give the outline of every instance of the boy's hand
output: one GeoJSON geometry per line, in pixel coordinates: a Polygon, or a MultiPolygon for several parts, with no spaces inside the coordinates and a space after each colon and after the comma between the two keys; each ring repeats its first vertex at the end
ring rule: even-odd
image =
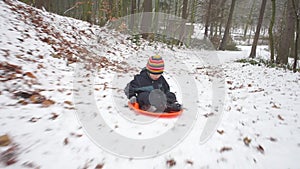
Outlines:
{"type": "Polygon", "coordinates": [[[137,101],[136,96],[132,96],[129,100],[130,100],[130,103],[136,103],[137,101]]]}

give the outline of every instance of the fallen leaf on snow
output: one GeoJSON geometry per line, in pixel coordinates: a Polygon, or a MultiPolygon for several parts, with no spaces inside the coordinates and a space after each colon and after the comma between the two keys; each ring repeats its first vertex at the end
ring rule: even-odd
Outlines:
{"type": "Polygon", "coordinates": [[[42,102],[42,106],[44,107],[48,107],[54,104],[55,102],[52,100],[46,100],[42,102]]]}
{"type": "Polygon", "coordinates": [[[37,79],[36,78],[36,76],[32,75],[34,74],[30,72],[26,72],[25,75],[31,78],[37,79]]]}
{"type": "Polygon", "coordinates": [[[72,106],[74,104],[70,101],[64,101],[64,103],[69,105],[72,106]]]}
{"type": "Polygon", "coordinates": [[[284,121],[284,118],[280,115],[276,116],[279,118],[277,119],[284,121]]]}
{"type": "Polygon", "coordinates": [[[1,152],[0,157],[0,162],[2,162],[6,165],[8,166],[13,164],[17,162],[18,150],[18,146],[16,145],[11,146],[9,149],[8,149],[3,152],[1,152]]]}
{"type": "Polygon", "coordinates": [[[217,131],[220,135],[224,134],[224,130],[217,130],[217,131]]]}
{"type": "Polygon", "coordinates": [[[169,159],[171,160],[167,160],[166,163],[168,167],[172,167],[176,165],[176,161],[173,159],[169,159]]]}
{"type": "Polygon", "coordinates": [[[229,87],[229,90],[233,90],[240,89],[244,88],[244,85],[240,85],[240,86],[229,87]]]}
{"type": "Polygon", "coordinates": [[[98,165],[94,168],[97,169],[102,169],[104,165],[102,162],[101,164],[96,164],[98,165]]]}
{"type": "Polygon", "coordinates": [[[67,145],[69,142],[68,138],[65,138],[63,143],[65,144],[63,145],[67,145]]]}
{"type": "Polygon", "coordinates": [[[29,122],[33,122],[34,123],[38,121],[40,119],[42,118],[40,118],[32,117],[29,121],[29,122]]]}
{"type": "Polygon", "coordinates": [[[32,162],[25,162],[21,165],[27,168],[29,168],[40,169],[40,166],[38,166],[32,162]]]}
{"type": "Polygon", "coordinates": [[[55,113],[51,113],[52,116],[48,119],[55,120],[59,115],[55,113]]]}
{"type": "Polygon", "coordinates": [[[249,91],[249,93],[254,93],[264,91],[264,89],[260,88],[252,91],[249,91]]]}
{"type": "Polygon", "coordinates": [[[73,133],[70,133],[71,136],[80,137],[82,137],[82,134],[78,134],[71,132],[73,133]]]}
{"type": "Polygon", "coordinates": [[[6,134],[1,136],[0,137],[0,146],[8,146],[11,142],[11,141],[8,135],[6,134]]]}
{"type": "Polygon", "coordinates": [[[269,141],[276,142],[277,140],[277,139],[272,137],[268,138],[271,140],[269,141]]]}
{"type": "Polygon", "coordinates": [[[23,105],[27,105],[28,103],[28,102],[24,100],[21,100],[16,103],[23,105]]]}
{"type": "Polygon", "coordinates": [[[204,114],[204,118],[205,117],[207,118],[214,115],[214,113],[210,112],[212,113],[208,113],[204,114]]]}
{"type": "Polygon", "coordinates": [[[260,145],[259,144],[256,148],[260,153],[264,154],[264,148],[260,145]]]}
{"type": "Polygon", "coordinates": [[[192,165],[193,165],[193,161],[189,160],[186,160],[186,163],[192,165]]]}
{"type": "Polygon", "coordinates": [[[250,142],[251,144],[251,139],[247,137],[246,136],[243,140],[244,144],[247,146],[249,146],[250,142]]]}
{"type": "Polygon", "coordinates": [[[279,105],[278,107],[274,102],[272,108],[280,109],[279,105]]]}
{"type": "Polygon", "coordinates": [[[227,151],[231,151],[233,149],[230,147],[222,147],[220,151],[220,153],[227,151]]]}
{"type": "Polygon", "coordinates": [[[32,94],[34,95],[30,96],[30,98],[29,98],[32,103],[36,104],[43,103],[44,102],[46,98],[43,96],[39,94],[32,94]]]}

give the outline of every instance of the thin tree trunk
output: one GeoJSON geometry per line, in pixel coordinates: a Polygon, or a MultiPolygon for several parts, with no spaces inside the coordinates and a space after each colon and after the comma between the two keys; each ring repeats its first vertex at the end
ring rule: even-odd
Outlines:
{"type": "Polygon", "coordinates": [[[274,22],[275,22],[276,6],[276,2],[275,0],[271,0],[272,2],[272,15],[270,23],[268,33],[269,31],[269,35],[270,51],[270,55],[271,53],[270,59],[271,63],[274,63],[274,54],[275,56],[274,52],[275,54],[274,50],[275,52],[274,45],[273,30],[274,22]]]}
{"type": "Polygon", "coordinates": [[[140,12],[140,0],[138,0],[138,4],[137,5],[138,7],[137,12],[140,12]]]}
{"type": "Polygon", "coordinates": [[[211,9],[211,8],[213,1],[214,0],[209,0],[209,3],[206,15],[205,28],[205,32],[204,33],[205,37],[208,37],[208,28],[210,24],[211,9]]]}
{"type": "Polygon", "coordinates": [[[260,10],[259,18],[255,34],[254,40],[252,44],[251,52],[249,56],[251,58],[255,58],[256,56],[256,51],[258,39],[259,39],[260,31],[263,19],[265,9],[267,0],[262,0],[262,4],[260,10]]]}
{"type": "Polygon", "coordinates": [[[235,4],[236,0],[232,0],[231,5],[230,11],[228,19],[225,30],[223,38],[221,44],[219,48],[219,50],[225,50],[227,44],[227,40],[229,36],[229,31],[231,26],[233,15],[235,4]]]}
{"type": "MultiPolygon", "coordinates": [[[[170,10],[171,12],[171,2],[173,1],[169,1],[169,5],[167,5],[167,9],[168,9],[167,12],[169,14],[171,14],[170,10]]],[[[165,3],[167,4],[167,2],[165,3]]]]}
{"type": "Polygon", "coordinates": [[[246,39],[246,37],[248,29],[249,24],[251,24],[253,10],[254,10],[256,0],[254,0],[251,7],[250,12],[248,16],[244,31],[244,37],[243,35],[244,39],[245,41],[246,39]]]}
{"type": "Polygon", "coordinates": [[[284,29],[282,38],[279,45],[279,53],[278,51],[279,59],[279,63],[282,64],[286,65],[288,62],[288,58],[290,54],[290,50],[292,42],[294,41],[293,36],[294,38],[295,26],[295,18],[293,10],[289,10],[293,8],[292,2],[293,4],[293,0],[288,0],[287,7],[288,10],[287,11],[285,23],[285,27],[284,29]]]}
{"type": "Polygon", "coordinates": [[[177,16],[177,12],[178,4],[178,0],[175,0],[175,16],[177,16]]]}
{"type": "Polygon", "coordinates": [[[191,17],[191,21],[190,19],[191,23],[195,23],[195,12],[197,7],[196,6],[196,0],[193,0],[192,4],[191,17]]]}
{"type": "Polygon", "coordinates": [[[185,37],[186,39],[185,35],[185,31],[186,25],[185,25],[187,17],[188,17],[187,12],[188,0],[183,0],[182,16],[182,20],[183,19],[181,23],[180,24],[180,34],[179,39],[182,43],[184,40],[185,37]]]}
{"type": "Polygon", "coordinates": [[[134,31],[135,27],[134,28],[135,22],[134,14],[136,13],[136,0],[132,0],[131,3],[131,10],[130,23],[129,28],[132,30],[130,31],[134,31]]]}
{"type": "MultiPolygon", "coordinates": [[[[147,39],[149,34],[148,34],[151,29],[151,27],[152,17],[147,14],[145,15],[143,15],[142,20],[141,26],[142,34],[142,38],[147,39]]],[[[152,12],[152,0],[144,0],[143,7],[144,12],[152,12]]]]}
{"type": "Polygon", "coordinates": [[[210,25],[210,37],[212,37],[214,32],[214,22],[211,22],[210,25]]]}
{"type": "Polygon", "coordinates": [[[298,55],[298,51],[299,35],[299,28],[300,24],[299,26],[300,20],[300,13],[299,9],[300,10],[298,5],[299,3],[299,1],[297,1],[297,6],[296,8],[295,0],[293,0],[293,7],[296,18],[296,35],[295,50],[294,58],[293,69],[294,74],[297,70],[298,55]]]}
{"type": "Polygon", "coordinates": [[[187,9],[188,4],[188,0],[183,0],[183,4],[182,13],[182,18],[186,20],[188,16],[187,9]]]}
{"type": "Polygon", "coordinates": [[[293,72],[295,73],[297,70],[298,54],[298,50],[299,38],[299,23],[300,21],[299,14],[297,15],[296,30],[296,35],[295,50],[294,60],[293,67],[293,72]]]}
{"type": "Polygon", "coordinates": [[[222,0],[220,7],[219,5],[220,10],[220,14],[219,29],[219,36],[221,36],[222,32],[222,26],[223,28],[222,24],[223,25],[224,12],[225,4],[226,0],[222,0]]]}

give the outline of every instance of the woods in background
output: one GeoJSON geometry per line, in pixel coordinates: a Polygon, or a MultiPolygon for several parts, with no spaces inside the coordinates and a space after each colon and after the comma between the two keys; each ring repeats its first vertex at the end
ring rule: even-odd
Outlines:
{"type": "Polygon", "coordinates": [[[252,45],[252,50],[249,57],[256,58],[256,45],[269,45],[270,55],[270,62],[283,65],[287,65],[289,56],[295,59],[293,66],[295,71],[297,66],[299,43],[298,44],[300,13],[300,0],[206,0],[66,0],[62,1],[56,0],[22,0],[22,1],[35,7],[59,14],[90,22],[91,23],[103,26],[109,21],[116,20],[121,17],[142,12],[161,12],[176,16],[184,19],[191,24],[196,24],[201,27],[204,31],[205,38],[209,38],[214,45],[216,49],[223,50],[237,50],[236,44],[252,45]]]}

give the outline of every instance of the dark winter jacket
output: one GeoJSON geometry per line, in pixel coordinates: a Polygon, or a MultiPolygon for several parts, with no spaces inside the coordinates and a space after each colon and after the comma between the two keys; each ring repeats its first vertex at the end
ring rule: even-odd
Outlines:
{"type": "Polygon", "coordinates": [[[149,75],[146,69],[144,68],[140,73],[140,74],[134,76],[134,79],[129,83],[127,85],[125,89],[125,93],[128,99],[129,99],[133,96],[137,96],[139,93],[144,92],[150,92],[155,89],[159,89],[165,93],[166,94],[170,92],[170,88],[169,85],[163,76],[160,76],[159,79],[155,80],[152,80],[149,75]]]}

